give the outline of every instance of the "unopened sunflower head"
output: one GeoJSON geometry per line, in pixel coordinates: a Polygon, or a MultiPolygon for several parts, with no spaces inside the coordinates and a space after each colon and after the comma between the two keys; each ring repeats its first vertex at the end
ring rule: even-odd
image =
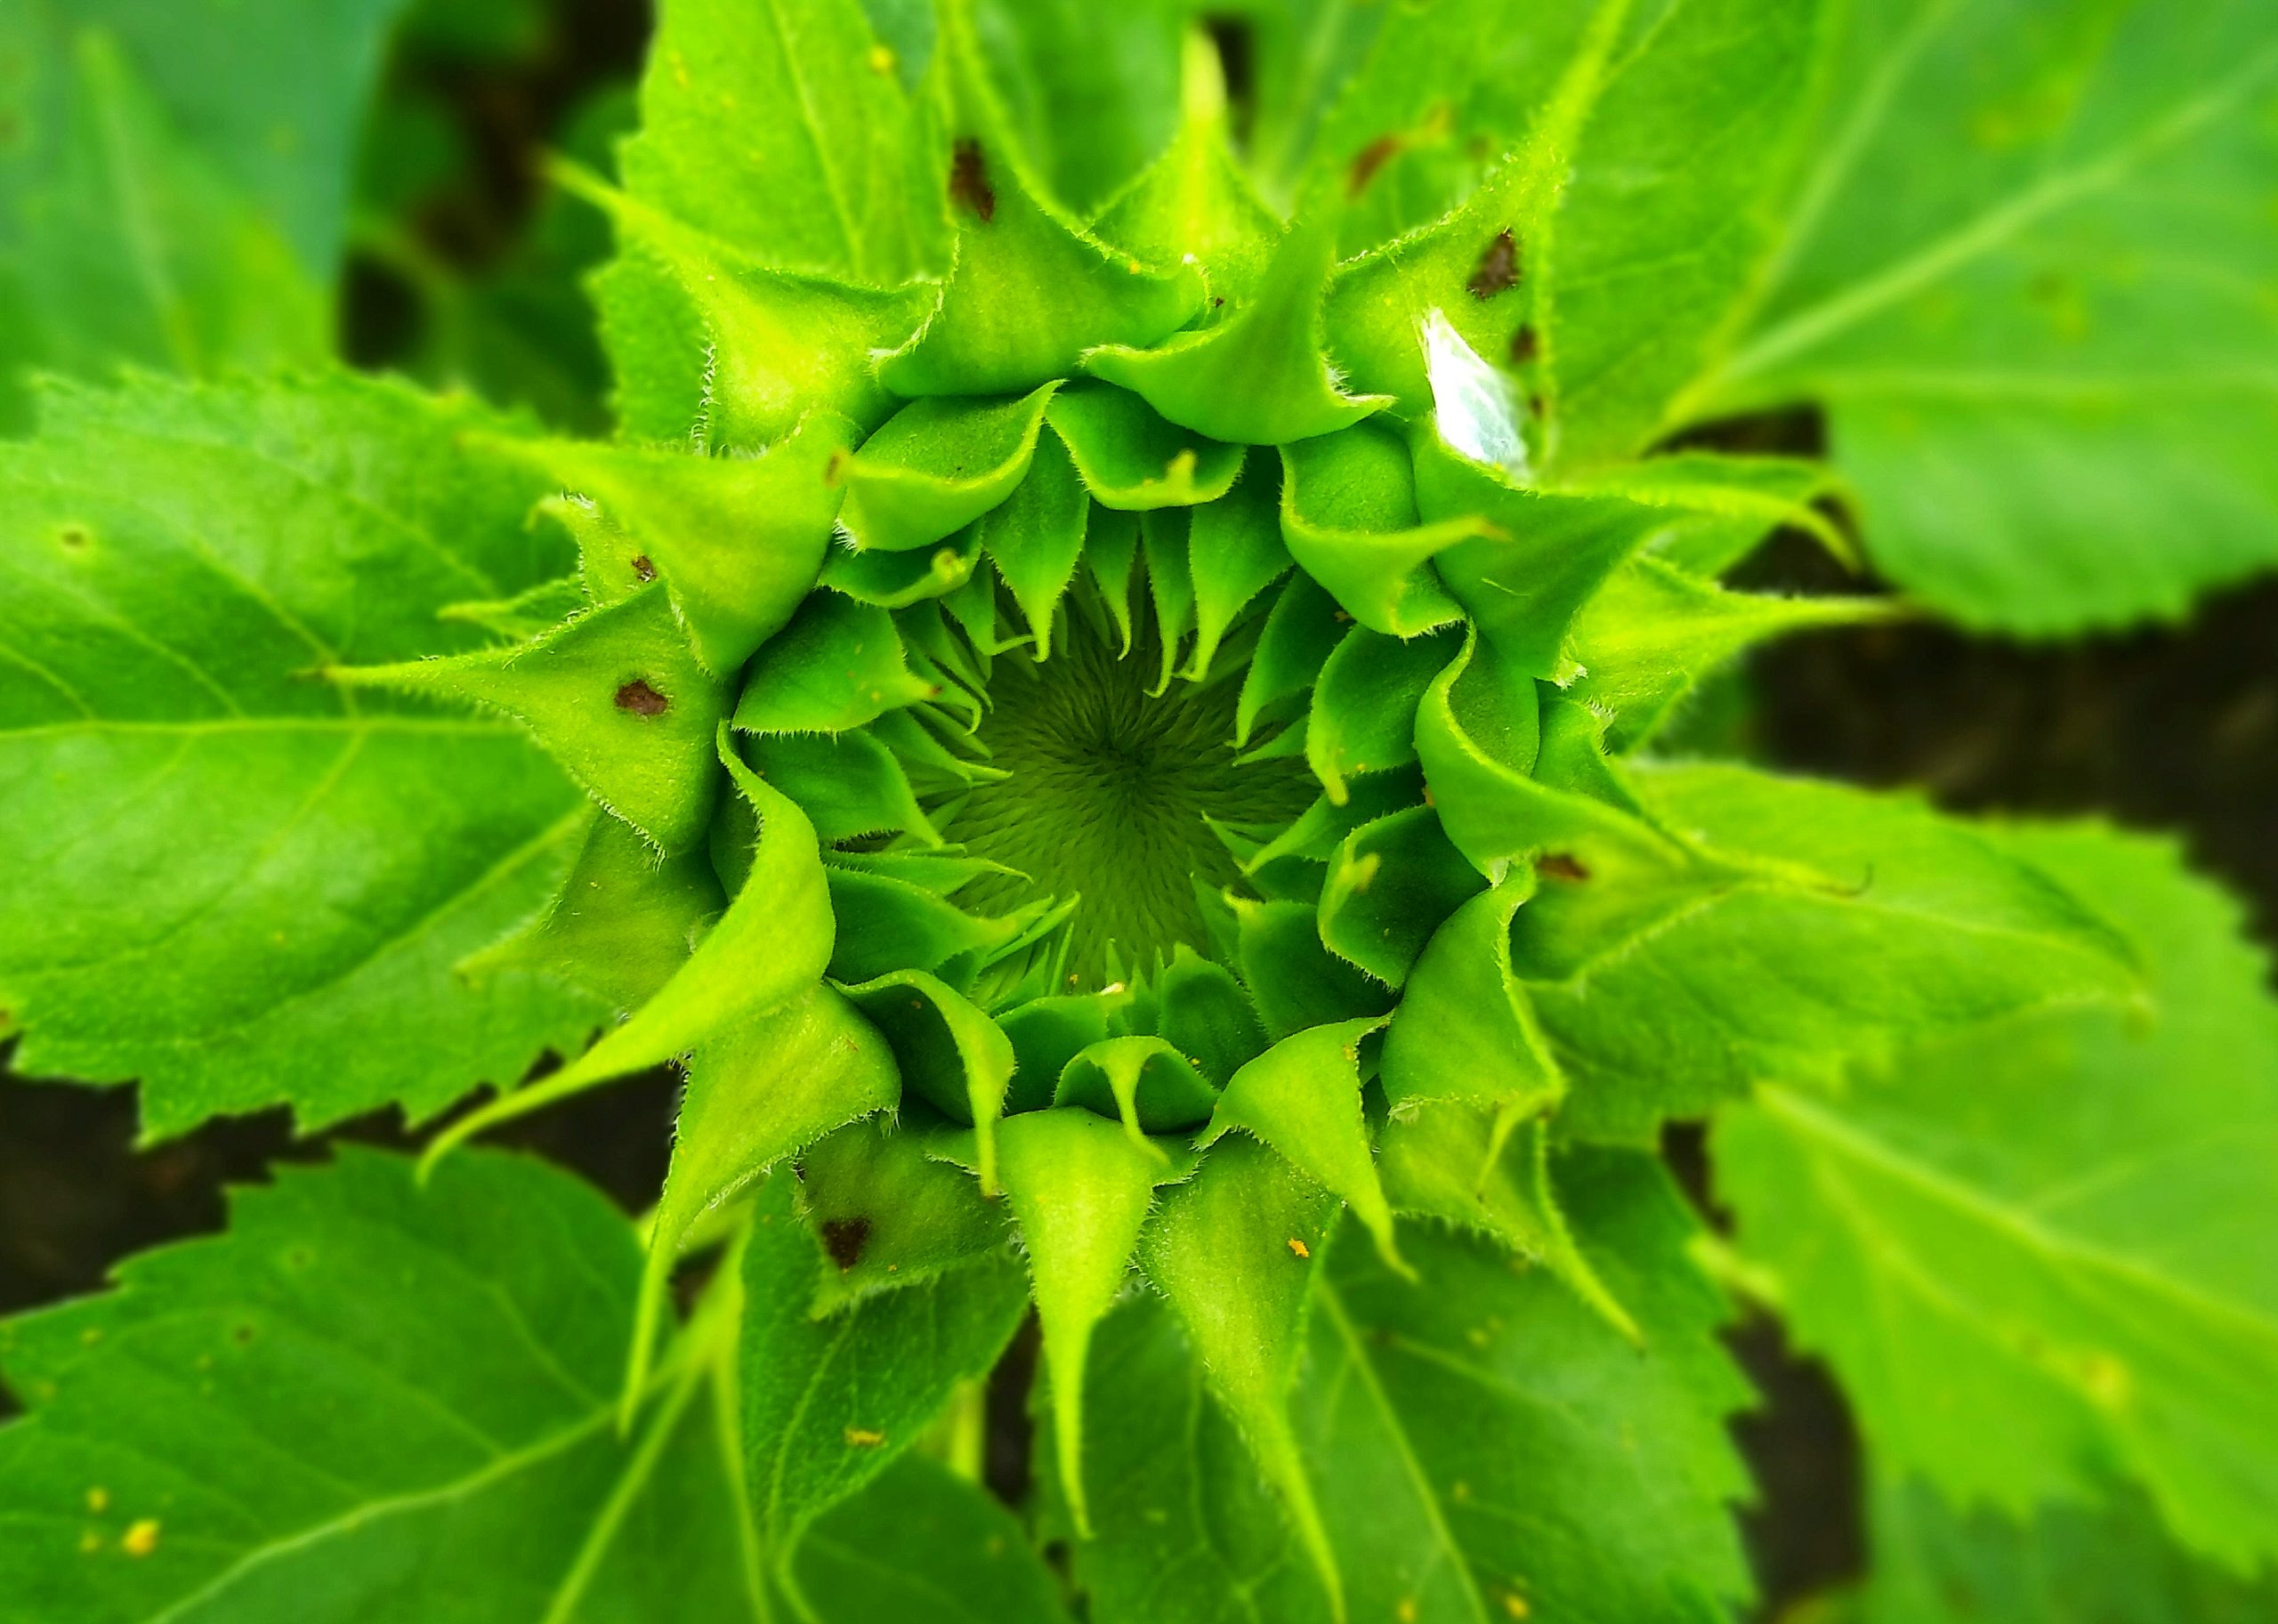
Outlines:
{"type": "MultiPolygon", "coordinates": [[[[1443,220],[1341,259],[1347,220],[1380,180],[1381,141],[1313,171],[1282,212],[1262,201],[1232,153],[1209,51],[1191,52],[1182,125],[1161,158],[1086,220],[1056,204],[1013,137],[960,8],[950,7],[921,103],[933,120],[928,196],[911,201],[911,263],[938,238],[938,275],[866,282],[754,260],[642,197],[637,145],[626,194],[570,176],[614,215],[622,252],[601,285],[628,434],[619,445],[504,440],[556,480],[584,562],[574,584],[467,610],[505,639],[489,652],[342,675],[480,701],[521,717],[594,796],[593,829],[554,911],[476,967],[539,966],[603,994],[626,1017],[568,1068],[463,1121],[444,1143],[613,1076],[683,1059],[690,1084],[657,1233],[648,1305],[697,1219],[774,1162],[803,1152],[804,1200],[831,1255],[827,1297],[923,1280],[1019,1230],[1045,1328],[1068,1498],[1083,1522],[1078,1399],[1089,1332],[1135,1263],[1177,1304],[1231,1291],[1239,1309],[1204,1360],[1333,1582],[1273,1402],[1280,1355],[1256,1353],[1344,1206],[1397,1267],[1396,1208],[1469,1225],[1547,1262],[1619,1324],[1628,1322],[1564,1236],[1542,1159],[1570,1079],[1531,986],[1569,983],[1602,944],[1748,869],[1663,827],[1608,757],[1647,735],[1708,658],[1797,621],[1855,617],[1855,605],[1737,612],[1708,578],[1782,520],[1815,527],[1814,470],[1699,456],[1626,465],[1564,456],[1547,366],[1556,322],[1536,293],[1570,133],[1556,110],[1443,220]]],[[[1571,72],[1598,73],[1603,40],[1571,72]]]]}

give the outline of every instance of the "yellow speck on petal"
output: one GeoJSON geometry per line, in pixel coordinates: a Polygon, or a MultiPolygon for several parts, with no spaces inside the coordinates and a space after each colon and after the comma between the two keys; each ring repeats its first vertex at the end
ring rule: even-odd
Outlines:
{"type": "Polygon", "coordinates": [[[1502,1598],[1504,1609],[1510,1619],[1516,1620],[1526,1619],[1531,1616],[1531,1609],[1526,1602],[1515,1593],[1507,1592],[1502,1598]]]}
{"type": "Polygon", "coordinates": [[[137,1558],[147,1557],[156,1550],[159,1542],[160,1524],[157,1520],[145,1518],[134,1522],[121,1539],[121,1548],[127,1555],[137,1558]]]}
{"type": "Polygon", "coordinates": [[[101,1515],[108,1508],[109,1499],[107,1489],[100,1486],[88,1488],[85,1497],[86,1507],[91,1514],[101,1515]]]}
{"type": "Polygon", "coordinates": [[[1415,1624],[1419,1616],[1418,1603],[1412,1598],[1402,1598],[1396,1605],[1396,1615],[1401,1624],[1415,1624]]]}
{"type": "Polygon", "coordinates": [[[889,47],[881,43],[873,44],[868,54],[868,65],[873,72],[881,75],[891,73],[895,68],[897,60],[894,52],[889,47]]]}
{"type": "Polygon", "coordinates": [[[874,1448],[882,1446],[887,1442],[884,1432],[849,1426],[844,1431],[844,1438],[849,1446],[862,1448],[874,1448]]]}
{"type": "Polygon", "coordinates": [[[1309,1248],[1301,1239],[1290,1237],[1287,1243],[1291,1252],[1299,1259],[1309,1259],[1311,1255],[1309,1248]]]}

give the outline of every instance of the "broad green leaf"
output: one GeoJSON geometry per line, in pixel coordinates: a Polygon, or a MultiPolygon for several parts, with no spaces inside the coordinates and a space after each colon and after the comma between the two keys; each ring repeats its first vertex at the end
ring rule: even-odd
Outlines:
{"type": "Polygon", "coordinates": [[[868,1486],[811,1524],[794,1554],[794,1585],[815,1607],[820,1624],[906,1624],[921,1618],[930,1624],[1069,1624],[1055,1577],[1036,1553],[1020,1520],[983,1489],[921,1455],[901,1458],[868,1486]]]}
{"type": "Polygon", "coordinates": [[[999,1128],[1004,1185],[1027,1256],[1049,1373],[1058,1468],[1078,1532],[1088,1531],[1081,1422],[1088,1352],[1093,1332],[1121,1289],[1158,1184],[1177,1176],[1152,1149],[1136,1144],[1115,1124],[1083,1109],[1051,1109],[1012,1116],[999,1128]]]}
{"type": "Polygon", "coordinates": [[[334,666],[324,675],[352,693],[372,689],[452,702],[503,715],[520,724],[599,803],[668,854],[686,851],[702,839],[712,815],[714,739],[725,709],[723,683],[701,665],[660,581],[620,602],[593,609],[530,642],[390,665],[334,666]]]}
{"type": "Polygon", "coordinates": [[[1219,1146],[1190,1181],[1168,1192],[1142,1237],[1140,1256],[1149,1279],[1168,1298],[1210,1386],[1279,1497],[1311,1564],[1330,1597],[1341,1604],[1341,1579],[1289,1422],[1289,1398],[1303,1358],[1307,1304],[1338,1208],[1335,1197],[1267,1148],[1236,1140],[1219,1146]]]}
{"type": "Polygon", "coordinates": [[[1977,827],[1940,817],[1917,803],[1732,767],[1638,767],[1627,779],[1659,822],[1692,842],[1700,853],[1681,869],[1615,870],[1582,860],[1542,864],[1543,889],[1515,917],[1515,962],[1572,1088],[1561,1119],[1578,1135],[1636,1140],[1666,1114],[1694,1114],[1763,1080],[1832,1085],[1847,1058],[1886,1059],[1909,1041],[2054,1006],[2130,1003],[2142,991],[2134,952],[2077,891],[1977,827]]]}
{"type": "Polygon", "coordinates": [[[1232,1130],[1248,1133],[1350,1206],[1389,1264],[1402,1269],[1390,1210],[1378,1181],[1362,1110],[1359,1051],[1363,1041],[1385,1023],[1378,1015],[1311,1028],[1284,1038],[1236,1072],[1217,1101],[1208,1128],[1195,1142],[1203,1150],[1232,1130]]]}
{"type": "Polygon", "coordinates": [[[591,1623],[636,1615],[666,1592],[710,1620],[763,1619],[747,1588],[734,1483],[711,1405],[713,1368],[725,1349],[716,1322],[675,1347],[631,1437],[615,1432],[615,1390],[629,1327],[638,1254],[630,1225],[595,1192],[537,1162],[484,1153],[457,1159],[422,1189],[404,1160],[345,1146],[331,1168],[282,1169],[274,1184],[235,1195],[230,1232],[136,1258],[110,1292],[9,1322],[0,1332],[0,1367],[32,1413],[0,1432],[0,1510],[12,1530],[0,1549],[0,1617],[13,1624],[121,1624],[163,1616],[203,1624],[346,1624],[412,1611],[440,1624],[486,1624],[509,1615],[591,1623]]]}
{"type": "MultiPolygon", "coordinates": [[[[1421,1281],[1403,1283],[1349,1233],[1331,1245],[1309,1316],[1306,1356],[1292,1393],[1295,1432],[1343,1579],[1347,1618],[1434,1624],[1593,1624],[1603,1619],[1725,1620],[1749,1595],[1748,1571],[1728,1507],[1749,1490],[1724,1420],[1750,1395],[1716,1335],[1725,1307],[1684,1252],[1699,1227],[1665,1174],[1648,1157],[1595,1151],[1556,1164],[1583,1250],[1617,1294],[1637,1309],[1642,1350],[1543,1270],[1515,1269],[1500,1248],[1418,1228],[1403,1239],[1421,1281]]],[[[1089,1445],[1096,1539],[1075,1547],[1075,1570],[1099,1624],[1159,1619],[1326,1624],[1331,1614],[1285,1516],[1210,1399],[1202,1370],[1167,1312],[1143,1302],[1122,1308],[1103,1325],[1092,1372],[1089,1445]]]]}
{"type": "Polygon", "coordinates": [[[2111,1624],[2253,1624],[2278,1610],[2278,1580],[2243,1581],[2182,1553],[2160,1532],[2156,1517],[2132,1494],[2110,1509],[2045,1508],[2029,1523],[2018,1523],[1987,1510],[1959,1515],[1925,1484],[1874,1484],[1868,1503],[1871,1559],[1869,1578],[1834,1612],[1842,1624],[2066,1624],[2087,1618],[2111,1624]]]}
{"type": "Polygon", "coordinates": [[[874,1295],[820,1315],[813,1311],[824,1251],[814,1232],[796,1212],[792,1178],[774,1177],[760,1190],[740,1263],[743,1309],[737,1358],[748,1494],[763,1547],[775,1552],[779,1574],[796,1579],[794,1543],[814,1518],[873,1480],[916,1442],[962,1383],[984,1376],[1016,1329],[1025,1305],[1018,1267],[1001,1253],[916,1284],[874,1295]]]}
{"type": "Polygon", "coordinates": [[[908,552],[940,542],[1006,500],[1029,473],[1047,406],[1056,386],[1048,383],[1022,396],[997,400],[921,400],[904,407],[837,467],[835,476],[847,489],[840,521],[860,551],[908,552]]]}
{"type": "Polygon", "coordinates": [[[1797,399],[1823,404],[1835,459],[1858,491],[1872,556],[1909,590],[1969,625],[2047,635],[2180,613],[2196,593],[2278,562],[2278,413],[2267,370],[2278,325],[2264,291],[2278,227],[2260,206],[2278,173],[2278,29],[2266,7],[2220,0],[2175,4],[1951,5],[1910,2],[1838,12],[1828,43],[1819,127],[1738,343],[1682,407],[1692,416],[1797,399]]]}
{"type": "Polygon", "coordinates": [[[1813,90],[1823,0],[1690,0],[1663,8],[1639,7],[1639,22],[1617,53],[1574,149],[1549,258],[1541,387],[1553,467],[1580,470],[1638,454],[1665,429],[1676,398],[1717,355],[1733,307],[1762,265],[1776,220],[1776,190],[1793,171],[1813,90]]]}
{"type": "Polygon", "coordinates": [[[1835,1369],[1885,1472],[1927,1477],[1951,1499],[2025,1515],[2041,1502],[2100,1500],[2117,1474],[2141,1486],[2175,1536],[2241,1571],[2272,1556],[2278,1492],[2278,1281],[2265,1239],[2269,1187],[2278,1166],[2278,1006],[2268,995],[2265,957],[2238,941],[2236,909],[2160,844],[2086,828],[2016,830],[1999,842],[2079,890],[2127,927],[2150,965],[2151,1012],[2059,1010],[1904,1048],[1859,1072],[1835,1100],[1772,1088],[1719,1124],[1714,1145],[1719,1192],[1739,1212],[1741,1245],[1772,1277],[1790,1332],[1835,1369]]]}
{"type": "Polygon", "coordinates": [[[0,829],[14,858],[0,906],[0,998],[24,1035],[16,1063],[29,1073],[141,1082],[144,1131],[176,1134],[214,1114],[290,1103],[309,1128],[399,1100],[415,1119],[440,1110],[480,1079],[511,1084],[545,1046],[572,1046],[599,1004],[519,970],[470,987],[454,967],[533,916],[559,886],[584,828],[576,793],[512,725],[417,713],[309,679],[324,666],[468,648],[473,632],[435,618],[453,600],[505,596],[561,573],[568,559],[521,522],[534,492],[521,476],[464,448],[464,436],[497,427],[487,415],[372,382],[314,378],[292,392],[259,385],[207,389],[141,378],[117,393],[50,389],[42,437],[0,451],[0,829]]]}
{"type": "Polygon", "coordinates": [[[882,55],[859,0],[765,0],[757,9],[718,0],[667,0],[641,88],[641,133],[626,144],[619,161],[628,193],[664,214],[743,250],[763,264],[783,270],[818,271],[884,287],[943,262],[945,239],[919,118],[895,74],[892,53],[882,55]],[[731,153],[734,181],[728,184],[720,165],[731,153]]]}
{"type": "Polygon", "coordinates": [[[617,373],[616,409],[628,437],[706,450],[756,452],[790,433],[809,413],[827,411],[870,428],[890,413],[894,403],[872,374],[871,352],[897,343],[922,319],[930,296],[921,286],[885,290],[822,276],[780,269],[571,167],[559,172],[566,187],[608,212],[617,234],[618,257],[594,279],[602,331],[617,373]]]}

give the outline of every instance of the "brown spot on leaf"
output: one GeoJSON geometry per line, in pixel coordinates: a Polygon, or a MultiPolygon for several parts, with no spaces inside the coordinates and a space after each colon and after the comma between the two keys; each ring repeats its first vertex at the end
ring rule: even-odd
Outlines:
{"type": "Polygon", "coordinates": [[[1497,235],[1482,255],[1466,287],[1475,300],[1486,302],[1515,287],[1521,278],[1521,258],[1516,238],[1511,230],[1506,228],[1497,235]]]}
{"type": "Polygon", "coordinates": [[[1404,143],[1399,135],[1389,133],[1379,137],[1360,151],[1353,160],[1348,174],[1348,196],[1357,197],[1365,190],[1383,167],[1400,152],[1404,143]]]}
{"type": "Polygon", "coordinates": [[[1514,335],[1509,346],[1509,357],[1514,366],[1523,367],[1534,362],[1539,355],[1539,342],[1535,328],[1530,324],[1523,324],[1514,335]]]}
{"type": "Polygon", "coordinates": [[[82,551],[92,544],[92,535],[85,526],[75,522],[61,526],[57,532],[57,539],[60,545],[68,550],[82,551]]]}
{"type": "Polygon", "coordinates": [[[1538,874],[1546,878],[1572,883],[1586,882],[1591,876],[1586,866],[1570,853],[1549,853],[1540,858],[1537,864],[1538,874]]]}
{"type": "Polygon", "coordinates": [[[645,554],[637,554],[630,562],[630,567],[637,578],[644,583],[653,580],[656,575],[656,570],[651,560],[645,554]]]}
{"type": "Polygon", "coordinates": [[[614,696],[617,708],[644,717],[653,717],[661,714],[668,707],[670,702],[667,697],[655,689],[644,680],[636,678],[620,686],[614,696]]]}
{"type": "Polygon", "coordinates": [[[997,200],[987,177],[985,159],[979,141],[966,137],[955,142],[949,182],[949,201],[977,217],[984,224],[992,221],[997,200]]]}
{"type": "Polygon", "coordinates": [[[822,1224],[820,1233],[825,1248],[833,1262],[842,1273],[853,1267],[862,1256],[873,1227],[867,1217],[857,1216],[850,1219],[830,1219],[822,1224]]]}

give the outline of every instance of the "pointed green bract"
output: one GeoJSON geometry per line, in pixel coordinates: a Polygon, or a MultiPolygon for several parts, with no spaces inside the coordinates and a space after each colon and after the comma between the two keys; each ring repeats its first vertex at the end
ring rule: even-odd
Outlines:
{"type": "Polygon", "coordinates": [[[1536,883],[1530,873],[1517,874],[1466,902],[1441,923],[1410,976],[1385,1036],[1380,1064],[1386,1100],[1395,1114],[1424,1103],[1451,1099],[1527,1117],[1555,1107],[1567,1085],[1533,1013],[1530,997],[1513,976],[1509,939],[1512,917],[1532,896],[1536,883]]]}
{"type": "Polygon", "coordinates": [[[956,1122],[969,1124],[975,1129],[981,1188],[991,1196],[998,1190],[997,1133],[1014,1066],[1014,1048],[1002,1031],[967,999],[937,977],[922,971],[901,971],[847,989],[849,998],[884,1031],[902,1069],[905,1084],[956,1122]]]}
{"type": "Polygon", "coordinates": [[[902,642],[887,611],[832,592],[809,593],[792,621],[763,646],[747,670],[732,722],[738,731],[754,733],[839,733],[860,727],[889,710],[933,697],[937,688],[909,671],[902,642]]]}
{"type": "Polygon", "coordinates": [[[1157,1184],[1169,1176],[1162,1162],[1111,1122],[1081,1109],[1050,1109],[1011,1117],[1001,1128],[1001,1155],[1006,1197],[1022,1232],[1049,1366],[1060,1472],[1079,1532],[1089,1533],[1082,1463],[1081,1418],[1087,1355],[1093,1331],[1123,1284],[1157,1184]]]}
{"type": "Polygon", "coordinates": [[[1335,248],[1335,216],[1322,212],[1289,226],[1246,303],[1208,327],[1145,348],[1108,341],[1082,358],[1086,371],[1142,396],[1164,418],[1216,440],[1260,445],[1278,444],[1332,432],[1367,417],[1386,403],[1381,397],[1352,397],[1342,392],[1322,349],[1319,309],[1335,248]]]}
{"type": "Polygon", "coordinates": [[[1214,503],[1231,488],[1243,467],[1243,448],[1199,437],[1165,421],[1140,397],[1106,384],[1079,381],[1056,393],[1047,416],[1054,430],[1067,446],[1086,488],[1103,505],[1133,511],[1214,503]]]}
{"type": "Polygon", "coordinates": [[[377,688],[469,703],[517,721],[611,814],[623,819],[666,853],[685,851],[700,838],[712,812],[712,743],[723,706],[720,681],[699,664],[659,582],[621,602],[590,610],[531,643],[393,666],[335,667],[327,675],[344,688],[377,688]]]}
{"type": "Polygon", "coordinates": [[[1027,477],[1006,501],[982,518],[978,536],[1029,625],[1038,659],[1049,658],[1056,609],[1075,575],[1085,545],[1092,499],[1062,437],[1055,434],[1039,439],[1027,477]]]}
{"type": "Polygon", "coordinates": [[[1329,859],[1319,905],[1319,928],[1324,946],[1390,987],[1401,988],[1431,937],[1434,925],[1483,887],[1483,880],[1447,838],[1433,809],[1413,805],[1368,821],[1345,837],[1329,859]]]}
{"type": "Polygon", "coordinates": [[[1351,794],[1349,780],[1359,774],[1385,772],[1415,761],[1416,707],[1452,651],[1452,640],[1445,634],[1402,640],[1356,626],[1345,634],[1321,667],[1305,738],[1306,761],[1333,802],[1342,803],[1351,794]]]}
{"type": "Polygon", "coordinates": [[[859,551],[909,552],[942,540],[1007,499],[1028,473],[1046,412],[1056,385],[1047,384],[1022,397],[1000,400],[925,400],[905,406],[836,469],[833,476],[847,491],[839,521],[859,551]]]}
{"type": "MultiPolygon", "coordinates": [[[[1216,1089],[1200,1074],[1195,1062],[1161,1037],[1129,1035],[1096,1040],[1070,1058],[1060,1073],[1051,1103],[1056,1107],[1079,1107],[1121,1120],[1135,1140],[1143,1142],[1146,1135],[1192,1131],[1207,1122],[1218,1096],[1216,1089]]],[[[1151,1154],[1164,1154],[1150,1145],[1151,1154]]]]}
{"type": "Polygon", "coordinates": [[[879,378],[905,397],[1022,392],[1070,375],[1084,349],[1103,343],[1156,343],[1180,327],[1203,300],[1199,278],[1185,266],[1151,267],[1103,243],[1046,199],[1006,127],[964,0],[943,7],[941,53],[946,86],[946,197],[957,231],[956,246],[936,309],[903,347],[880,360],[879,378]]]}
{"type": "Polygon", "coordinates": [[[1363,1039],[1385,1026],[1383,1017],[1366,1017],[1309,1029],[1283,1039],[1238,1071],[1220,1097],[1208,1129],[1196,1143],[1202,1149],[1235,1128],[1252,1135],[1351,1206],[1388,1263],[1402,1269],[1391,1216],[1374,1167],[1361,1109],[1359,1052],[1363,1039]]]}
{"type": "Polygon", "coordinates": [[[1342,1612],[1342,1580],[1291,1426],[1288,1405],[1304,1353],[1306,1309],[1337,1210],[1335,1197],[1265,1147],[1234,1140],[1219,1148],[1192,1179],[1167,1194],[1141,1242],[1140,1257],[1148,1277],[1167,1297],[1192,1341],[1195,1358],[1282,1504],[1337,1612],[1342,1612]]]}
{"type": "Polygon", "coordinates": [[[1409,454],[1396,434],[1373,424],[1283,448],[1282,529],[1290,554],[1361,625],[1387,636],[1410,637],[1460,618],[1462,611],[1431,570],[1430,560],[1461,541],[1493,531],[1474,517],[1420,523],[1409,454]]]}
{"type": "Polygon", "coordinates": [[[841,499],[829,477],[852,441],[851,426],[842,419],[819,415],[803,418],[796,433],[761,452],[714,457],[556,441],[532,448],[532,458],[573,490],[591,499],[636,545],[665,583],[702,664],[715,673],[732,674],[756,648],[786,625],[815,584],[841,499]]]}

